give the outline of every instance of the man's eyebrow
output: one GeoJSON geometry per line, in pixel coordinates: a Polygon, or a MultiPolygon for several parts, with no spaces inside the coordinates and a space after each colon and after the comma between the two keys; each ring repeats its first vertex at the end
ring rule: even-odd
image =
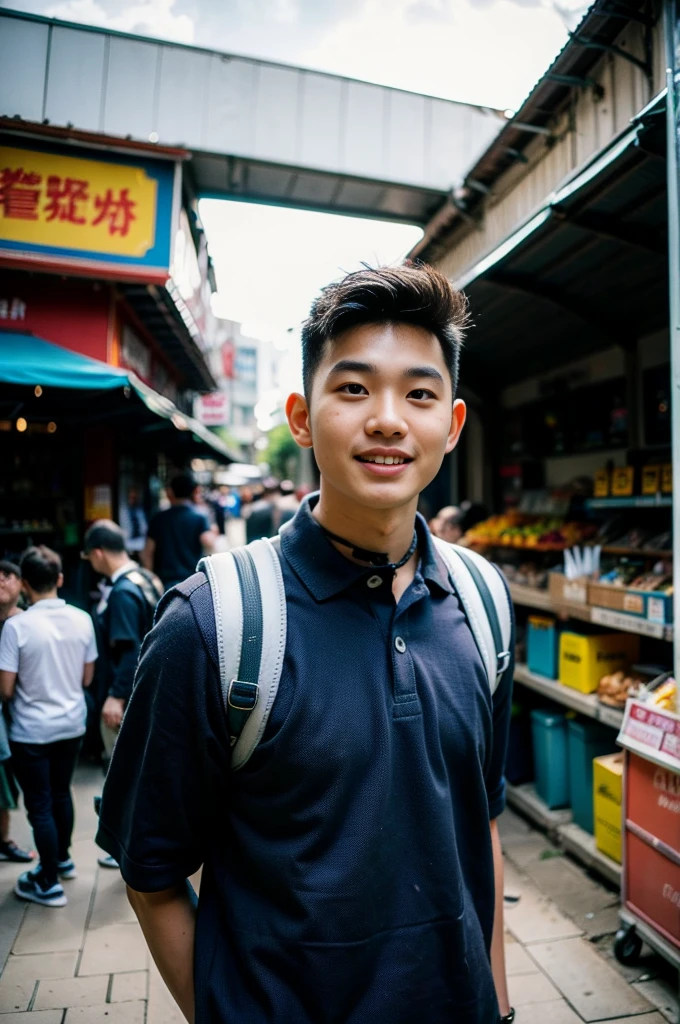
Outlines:
{"type": "Polygon", "coordinates": [[[434,367],[429,365],[419,366],[411,367],[404,371],[404,377],[408,379],[420,379],[424,378],[438,381],[443,384],[444,379],[441,373],[434,367]]]}
{"type": "Polygon", "coordinates": [[[344,373],[348,372],[376,374],[378,372],[376,365],[360,361],[348,359],[344,359],[337,362],[330,370],[330,374],[344,373]]]}

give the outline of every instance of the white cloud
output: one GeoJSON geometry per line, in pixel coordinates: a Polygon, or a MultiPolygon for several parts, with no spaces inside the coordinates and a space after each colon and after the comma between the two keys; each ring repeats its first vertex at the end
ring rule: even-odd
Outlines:
{"type": "MultiPolygon", "coordinates": [[[[95,0],[63,0],[47,7],[44,12],[47,16],[96,25],[115,30],[163,38],[184,43],[194,42],[194,22],[188,15],[172,13],[176,0],[149,0],[124,6],[117,13],[109,14],[103,6],[95,0]]],[[[123,5],[115,4],[119,8],[123,5]]]]}
{"type": "Polygon", "coordinates": [[[338,73],[467,102],[501,108],[517,108],[567,39],[563,21],[549,0],[535,0],[537,6],[528,6],[507,0],[482,3],[478,0],[453,0],[449,3],[436,0],[365,0],[362,9],[328,29],[322,40],[298,55],[299,62],[338,73]]]}

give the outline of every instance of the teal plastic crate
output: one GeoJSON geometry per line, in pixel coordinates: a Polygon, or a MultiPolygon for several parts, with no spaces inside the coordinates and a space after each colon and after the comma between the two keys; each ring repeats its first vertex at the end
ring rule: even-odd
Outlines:
{"type": "Polygon", "coordinates": [[[568,731],[569,793],[574,822],[587,832],[593,834],[594,827],[593,806],[593,758],[616,752],[615,731],[600,724],[586,719],[568,720],[568,731]]]}
{"type": "Polygon", "coordinates": [[[530,671],[551,679],[558,679],[558,636],[556,619],[548,617],[531,615],[528,620],[527,633],[527,665],[530,671]]]}
{"type": "Polygon", "coordinates": [[[567,722],[564,713],[536,709],[531,712],[534,754],[535,786],[538,795],[551,810],[569,806],[569,784],[567,722]]]}

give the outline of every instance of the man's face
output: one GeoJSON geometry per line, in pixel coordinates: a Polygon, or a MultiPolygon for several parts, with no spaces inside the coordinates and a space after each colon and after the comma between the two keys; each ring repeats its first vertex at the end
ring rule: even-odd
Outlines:
{"type": "Polygon", "coordinates": [[[0,570],[0,605],[5,606],[12,607],[16,606],[20,596],[22,587],[20,578],[13,573],[0,570]]]}
{"type": "Polygon", "coordinates": [[[455,446],[464,422],[465,408],[462,402],[453,403],[450,376],[438,338],[425,329],[407,324],[369,324],[350,329],[326,346],[325,354],[313,380],[310,408],[310,425],[315,457],[323,478],[334,490],[364,507],[392,509],[410,503],[437,474],[445,454],[455,446]]]}
{"type": "Polygon", "coordinates": [[[103,575],[108,575],[105,563],[104,553],[102,549],[91,549],[87,554],[87,559],[96,573],[103,575]]]}

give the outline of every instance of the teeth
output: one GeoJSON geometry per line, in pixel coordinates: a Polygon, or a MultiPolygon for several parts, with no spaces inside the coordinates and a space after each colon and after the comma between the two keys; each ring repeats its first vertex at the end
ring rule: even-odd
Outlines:
{"type": "Polygon", "coordinates": [[[394,456],[366,456],[362,457],[363,461],[379,464],[392,465],[399,465],[405,462],[405,458],[394,456]]]}

